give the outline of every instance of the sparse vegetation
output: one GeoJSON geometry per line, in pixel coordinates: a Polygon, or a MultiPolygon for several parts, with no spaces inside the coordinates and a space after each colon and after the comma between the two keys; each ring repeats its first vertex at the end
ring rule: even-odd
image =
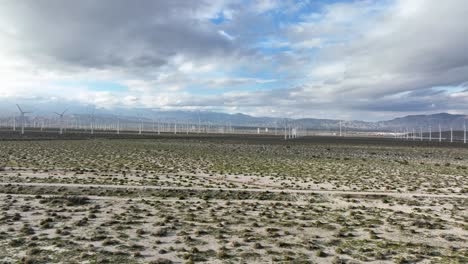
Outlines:
{"type": "Polygon", "coordinates": [[[322,142],[267,140],[253,141],[237,138],[195,139],[44,141],[0,141],[0,160],[6,160],[4,170],[0,172],[3,182],[0,188],[0,261],[8,263],[82,263],[135,263],[264,262],[316,262],[339,263],[377,261],[404,263],[426,262],[443,263],[463,263],[468,261],[466,246],[468,237],[467,218],[468,163],[462,158],[468,154],[468,149],[426,146],[407,147],[386,142],[369,143],[363,142],[346,143],[322,142]]]}

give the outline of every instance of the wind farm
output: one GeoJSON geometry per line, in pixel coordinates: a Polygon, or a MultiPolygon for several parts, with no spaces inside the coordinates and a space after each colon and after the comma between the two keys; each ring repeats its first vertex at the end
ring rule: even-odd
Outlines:
{"type": "Polygon", "coordinates": [[[468,97],[468,1],[378,0],[167,0],[137,1],[119,0],[80,1],[62,0],[3,0],[0,6],[0,264],[266,264],[394,264],[468,263],[468,145],[467,141],[468,97]]]}
{"type": "Polygon", "coordinates": [[[460,119],[439,125],[389,127],[377,129],[356,129],[351,121],[336,120],[330,129],[308,127],[305,120],[269,121],[265,124],[234,124],[203,119],[203,112],[197,111],[193,120],[166,120],[163,113],[130,117],[124,114],[102,115],[96,110],[81,115],[68,110],[35,117],[18,105],[20,131],[16,130],[12,117],[2,118],[0,130],[0,195],[4,216],[0,221],[0,257],[12,256],[22,261],[61,262],[66,251],[68,261],[80,263],[89,261],[131,263],[253,262],[313,261],[322,263],[383,261],[404,263],[418,261],[463,262],[466,258],[466,207],[468,188],[466,131],[464,123],[456,124],[460,119]],[[413,242],[427,236],[431,242],[413,242]]]}
{"type": "MultiPolygon", "coordinates": [[[[50,133],[65,134],[84,137],[91,135],[103,137],[107,135],[117,135],[128,136],[139,135],[143,137],[168,134],[184,136],[200,134],[213,135],[251,135],[275,137],[279,140],[289,140],[301,137],[313,137],[318,136],[351,138],[355,137],[391,139],[406,141],[422,141],[446,143],[461,143],[466,144],[466,133],[465,117],[461,115],[440,114],[421,116],[419,121],[428,125],[414,124],[401,124],[400,117],[393,120],[374,122],[368,122],[349,120],[296,119],[268,118],[246,116],[234,123],[210,119],[202,120],[200,116],[200,111],[192,112],[183,112],[185,117],[175,117],[162,111],[158,112],[152,109],[145,110],[151,114],[122,115],[122,113],[114,113],[97,114],[94,108],[90,114],[78,113],[71,113],[67,116],[68,108],[60,112],[42,113],[34,117],[33,112],[26,112],[17,104],[19,115],[10,116],[6,115],[0,116],[0,131],[13,137],[17,136],[32,137],[51,137],[50,133]],[[436,117],[435,121],[428,121],[436,117]],[[433,126],[438,127],[435,132],[433,126]]],[[[217,113],[207,112],[202,112],[202,115],[210,116],[217,113]]],[[[227,114],[224,118],[229,119],[237,116],[227,114]]],[[[410,116],[405,118],[414,118],[410,116]]]]}

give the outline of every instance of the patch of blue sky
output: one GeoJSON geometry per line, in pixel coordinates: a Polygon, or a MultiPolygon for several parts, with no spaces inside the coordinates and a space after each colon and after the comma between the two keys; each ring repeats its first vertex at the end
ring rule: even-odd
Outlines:
{"type": "Polygon", "coordinates": [[[209,20],[214,24],[219,25],[227,21],[229,21],[229,18],[225,16],[225,12],[223,11],[216,13],[216,17],[210,18],[209,20]]]}
{"type": "Polygon", "coordinates": [[[290,15],[289,13],[287,17],[281,16],[277,18],[284,23],[289,24],[294,24],[306,21],[309,22],[318,22],[323,19],[323,15],[326,11],[327,6],[338,4],[343,4],[364,3],[371,8],[364,9],[367,11],[366,16],[370,16],[377,15],[386,10],[395,3],[395,0],[372,0],[368,1],[350,0],[325,0],[321,1],[309,0],[305,0],[303,1],[299,0],[295,2],[303,3],[297,5],[302,8],[298,8],[296,12],[290,15]]]}
{"type": "Polygon", "coordinates": [[[294,24],[302,22],[306,19],[310,21],[311,20],[320,20],[322,14],[326,6],[335,4],[340,3],[350,3],[357,2],[354,0],[295,0],[288,8],[277,10],[272,10],[267,13],[273,18],[273,23],[280,27],[286,24],[294,24]]]}
{"type": "Polygon", "coordinates": [[[279,88],[277,84],[281,81],[280,80],[272,79],[255,79],[257,80],[252,80],[252,83],[250,83],[238,86],[238,89],[242,89],[259,90],[272,89],[279,88]]]}
{"type": "Polygon", "coordinates": [[[93,91],[98,91],[119,92],[124,92],[129,91],[127,87],[116,82],[109,81],[93,80],[82,80],[78,81],[61,81],[57,82],[57,85],[69,87],[84,87],[89,89],[93,91]]]}
{"type": "Polygon", "coordinates": [[[300,22],[304,20],[304,17],[308,17],[311,14],[319,13],[323,5],[325,5],[327,1],[320,1],[296,0],[293,5],[285,9],[278,12],[271,12],[270,14],[272,17],[275,24],[280,27],[286,24],[295,24],[300,22]]]}
{"type": "Polygon", "coordinates": [[[257,50],[261,53],[265,55],[272,55],[289,51],[291,51],[291,48],[288,46],[276,46],[278,47],[270,46],[271,47],[265,46],[261,46],[263,47],[258,47],[257,50]]]}
{"type": "Polygon", "coordinates": [[[449,93],[453,93],[462,92],[466,90],[468,90],[468,83],[464,83],[457,86],[441,86],[433,87],[432,90],[439,91],[441,91],[449,93]]]}
{"type": "Polygon", "coordinates": [[[224,92],[224,88],[222,87],[209,87],[205,85],[189,85],[184,88],[184,91],[188,91],[187,92],[196,96],[203,96],[218,95],[222,95],[224,92]]]}
{"type": "Polygon", "coordinates": [[[233,78],[245,78],[258,80],[258,83],[271,83],[274,81],[278,81],[278,80],[281,76],[276,73],[274,68],[272,64],[269,68],[264,68],[260,70],[255,71],[250,69],[237,69],[236,71],[232,72],[232,76],[236,76],[233,78]]]}
{"type": "Polygon", "coordinates": [[[240,85],[235,86],[230,88],[231,90],[244,91],[252,92],[256,91],[267,90],[272,90],[282,88],[284,88],[284,86],[280,84],[283,83],[281,80],[277,80],[271,79],[273,80],[255,80],[257,81],[252,80],[252,82],[240,85]]]}
{"type": "MultiPolygon", "coordinates": [[[[268,55],[291,51],[293,49],[285,36],[279,37],[283,29],[288,26],[299,24],[303,22],[311,22],[316,21],[317,23],[324,19],[324,8],[329,5],[339,3],[356,3],[356,1],[331,0],[321,1],[302,1],[296,0],[291,8],[284,8],[284,10],[270,10],[263,15],[268,16],[273,28],[266,29],[265,34],[257,34],[269,36],[258,40],[251,46],[263,54],[268,55]],[[276,31],[274,35],[271,34],[276,31]]],[[[351,41],[356,38],[360,38],[359,32],[353,32],[353,28],[358,26],[361,21],[359,18],[357,21],[343,21],[343,28],[349,28],[348,34],[332,35],[322,35],[321,38],[323,45],[333,45],[351,41]]],[[[395,0],[383,0],[379,1],[370,1],[370,8],[366,8],[366,16],[375,16],[387,8],[395,0]]],[[[251,28],[255,31],[262,31],[262,29],[251,28]]],[[[310,49],[315,49],[319,47],[310,47],[310,49]]]]}
{"type": "Polygon", "coordinates": [[[290,50],[290,45],[287,39],[283,37],[268,37],[264,38],[261,38],[256,41],[252,46],[252,48],[257,49],[263,52],[270,53],[274,52],[272,53],[282,52],[290,50]]]}

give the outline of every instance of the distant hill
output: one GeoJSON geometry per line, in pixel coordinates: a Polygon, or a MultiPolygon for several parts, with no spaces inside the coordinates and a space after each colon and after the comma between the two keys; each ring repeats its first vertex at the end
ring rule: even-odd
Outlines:
{"type": "MultiPolygon", "coordinates": [[[[152,111],[148,112],[142,112],[138,115],[121,115],[120,119],[130,122],[135,121],[141,118],[146,122],[150,122],[157,121],[171,123],[175,120],[179,123],[187,123],[196,124],[199,122],[203,124],[224,125],[255,127],[282,127],[286,124],[294,126],[300,126],[304,128],[315,130],[338,130],[340,121],[331,119],[320,119],[310,118],[296,119],[284,118],[262,117],[255,117],[239,113],[235,114],[228,114],[224,113],[203,111],[199,112],[191,111],[163,111],[157,112],[152,111]]],[[[347,129],[367,131],[390,131],[408,129],[418,129],[428,130],[431,125],[434,131],[438,129],[439,123],[443,130],[447,130],[451,127],[458,130],[462,129],[467,116],[463,115],[454,115],[446,113],[439,113],[428,115],[412,115],[385,121],[370,122],[354,120],[350,121],[342,121],[342,125],[343,129],[347,129]]],[[[115,120],[116,116],[111,114],[100,114],[95,117],[104,121],[115,120]]],[[[85,118],[90,115],[81,115],[85,118]]]]}
{"type": "MultiPolygon", "coordinates": [[[[339,130],[340,120],[328,119],[304,118],[300,119],[265,117],[256,117],[240,113],[230,114],[218,112],[204,111],[184,111],[180,110],[166,111],[150,109],[133,109],[116,109],[112,110],[100,109],[94,111],[94,120],[99,123],[104,124],[111,124],[116,122],[117,118],[122,122],[131,123],[137,123],[141,120],[146,123],[150,123],[155,122],[189,124],[195,125],[199,123],[206,125],[226,125],[248,127],[284,127],[285,125],[298,126],[311,130],[339,130]]],[[[467,116],[444,113],[438,113],[427,115],[411,115],[384,121],[370,122],[355,120],[342,120],[342,126],[344,130],[379,131],[391,131],[409,129],[422,129],[426,132],[431,126],[434,132],[441,126],[443,130],[449,130],[451,126],[456,130],[462,129],[467,116]]],[[[80,122],[85,124],[91,120],[93,111],[88,108],[68,112],[64,119],[70,122],[80,122]]],[[[44,117],[52,120],[58,118],[47,110],[36,108],[33,113],[26,118],[31,121],[35,118],[40,117],[44,117]]],[[[0,118],[1,121],[12,117],[11,116],[0,118]]]]}
{"type": "Polygon", "coordinates": [[[444,129],[448,130],[451,126],[454,129],[462,129],[467,116],[463,115],[456,115],[445,113],[437,113],[439,114],[425,115],[412,115],[404,117],[398,118],[393,119],[388,121],[383,121],[377,122],[378,126],[383,128],[396,129],[400,128],[417,129],[423,128],[423,130],[427,130],[431,126],[434,130],[438,130],[439,125],[444,129]]]}

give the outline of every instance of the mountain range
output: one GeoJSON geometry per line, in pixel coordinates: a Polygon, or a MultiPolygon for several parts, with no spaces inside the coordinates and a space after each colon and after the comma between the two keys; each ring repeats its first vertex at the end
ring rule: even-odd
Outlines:
{"type": "MultiPolygon", "coordinates": [[[[106,123],[116,122],[117,118],[123,122],[132,123],[137,123],[141,121],[147,123],[151,123],[155,120],[160,122],[171,123],[177,122],[178,123],[225,125],[249,127],[284,127],[286,124],[290,126],[299,126],[311,130],[338,130],[340,125],[340,120],[330,119],[303,118],[299,119],[268,117],[256,117],[240,113],[232,114],[208,111],[161,110],[132,108],[111,109],[104,109],[92,110],[95,108],[85,107],[80,108],[74,108],[67,112],[64,118],[70,120],[80,119],[83,123],[89,122],[93,117],[97,122],[106,123]]],[[[468,116],[459,114],[439,113],[434,114],[422,115],[410,115],[389,120],[370,122],[372,121],[345,120],[341,121],[342,129],[369,131],[401,131],[406,129],[410,130],[414,129],[418,131],[421,129],[426,132],[431,126],[434,131],[438,130],[439,124],[443,130],[447,130],[451,127],[456,130],[461,130],[468,116]]],[[[58,118],[49,107],[35,107],[30,109],[26,106],[24,111],[33,111],[26,117],[30,120],[36,117],[45,117],[49,119],[58,118]]],[[[0,106],[0,120],[5,120],[15,115],[19,118],[19,113],[12,112],[16,108],[12,106],[7,109],[0,106]]],[[[61,113],[66,107],[55,106],[62,110],[53,110],[61,113]]]]}
{"type": "MultiPolygon", "coordinates": [[[[72,122],[79,119],[83,123],[89,122],[93,119],[97,122],[103,124],[109,124],[114,123],[118,120],[127,123],[137,123],[141,122],[148,123],[158,122],[165,123],[195,124],[228,125],[238,127],[268,127],[272,128],[276,127],[280,128],[286,125],[300,127],[312,130],[338,130],[340,125],[340,120],[328,119],[304,118],[298,119],[266,117],[256,117],[240,113],[234,114],[200,111],[201,112],[185,111],[139,111],[136,113],[127,112],[118,115],[112,112],[104,112],[100,111],[99,113],[79,114],[67,113],[64,118],[72,122]]],[[[438,114],[420,115],[411,115],[390,120],[373,122],[354,120],[345,120],[341,121],[342,129],[347,130],[374,131],[402,131],[406,129],[410,131],[414,129],[428,131],[431,126],[433,131],[437,131],[440,126],[444,130],[449,130],[451,126],[455,130],[461,130],[468,116],[443,113],[438,114]]],[[[50,115],[47,118],[57,119],[57,116],[50,115]]],[[[29,121],[36,116],[28,116],[29,121]]]]}

